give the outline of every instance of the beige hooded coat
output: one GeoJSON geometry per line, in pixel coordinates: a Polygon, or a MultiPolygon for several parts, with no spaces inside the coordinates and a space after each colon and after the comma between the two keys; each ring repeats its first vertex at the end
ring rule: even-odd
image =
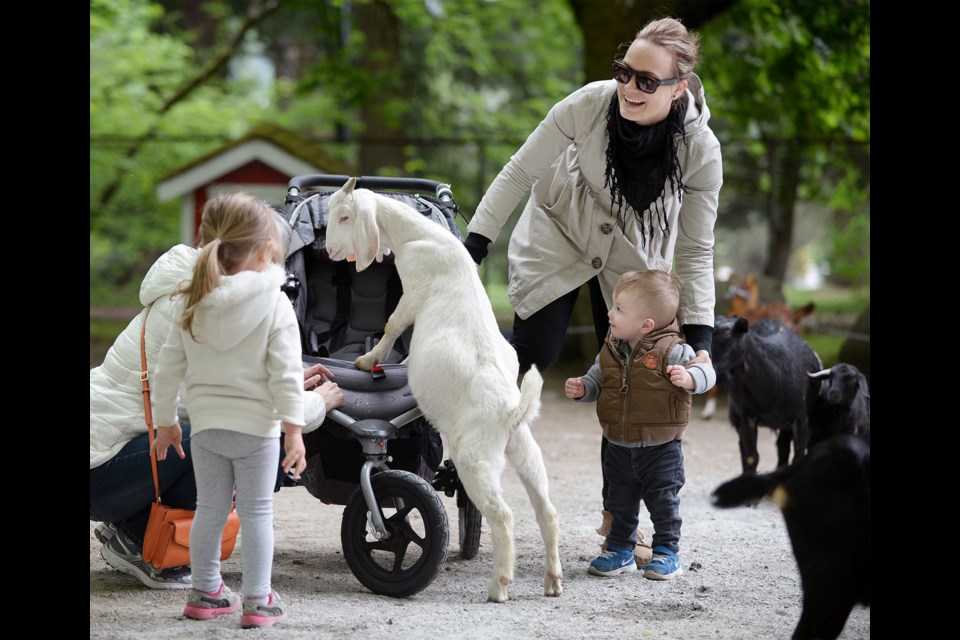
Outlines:
{"type": "Polygon", "coordinates": [[[710,114],[699,77],[691,75],[687,92],[686,136],[678,148],[684,190],[681,201],[670,190],[667,181],[664,203],[670,235],[653,234],[642,246],[639,227],[630,209],[625,229],[622,233],[611,210],[611,194],[604,186],[607,109],[616,89],[616,80],[599,81],[584,86],[556,104],[491,184],[468,226],[468,232],[477,233],[494,241],[523,198],[530,195],[508,244],[509,298],[517,314],[524,320],[554,300],[598,275],[608,309],[612,302],[612,290],[619,276],[626,271],[656,269],[670,272],[674,264],[682,285],[679,315],[682,323],[713,326],[715,298],[713,267],[714,228],[722,179],[721,144],[708,126],[710,114]]]}

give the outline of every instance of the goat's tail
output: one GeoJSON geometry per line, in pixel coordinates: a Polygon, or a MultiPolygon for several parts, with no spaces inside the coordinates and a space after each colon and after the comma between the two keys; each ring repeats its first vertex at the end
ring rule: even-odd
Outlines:
{"type": "Polygon", "coordinates": [[[776,501],[774,494],[778,486],[782,484],[792,473],[792,466],[784,466],[772,472],[759,474],[749,473],[736,477],[721,484],[712,492],[712,499],[714,506],[721,508],[728,508],[755,504],[764,497],[771,497],[776,501]]]}
{"type": "Polygon", "coordinates": [[[531,367],[523,377],[520,386],[520,400],[517,411],[517,417],[513,425],[518,425],[522,423],[531,423],[539,414],[541,403],[541,394],[543,383],[543,379],[536,366],[531,364],[531,367]]]}

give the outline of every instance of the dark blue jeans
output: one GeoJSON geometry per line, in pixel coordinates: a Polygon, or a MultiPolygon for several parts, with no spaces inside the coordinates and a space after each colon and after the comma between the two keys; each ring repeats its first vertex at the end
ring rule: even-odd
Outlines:
{"type": "Polygon", "coordinates": [[[608,443],[603,464],[604,471],[610,485],[606,504],[613,517],[611,531],[607,538],[608,548],[635,550],[640,500],[644,503],[650,515],[654,528],[652,547],[662,546],[678,553],[682,519],[679,510],[679,491],[685,483],[685,478],[681,440],[675,440],[662,445],[632,448],[608,443]]]}
{"type": "MultiPolygon", "coordinates": [[[[150,461],[148,435],[144,433],[126,444],[113,458],[90,471],[90,499],[91,519],[111,523],[142,544],[155,492],[150,461]]],[[[174,450],[170,448],[166,459],[157,463],[161,499],[164,504],[177,508],[196,509],[197,492],[190,449],[190,425],[184,422],[181,426],[183,432],[182,447],[187,457],[182,461],[174,450]]]]}
{"type": "MultiPolygon", "coordinates": [[[[533,314],[525,321],[515,314],[512,333],[510,341],[517,352],[519,363],[519,372],[523,375],[534,363],[541,373],[558,360],[566,337],[568,327],[581,287],[577,287],[533,314]]],[[[609,326],[608,312],[600,287],[598,278],[594,277],[588,282],[594,326],[598,344],[598,350],[602,348],[609,326]]]]}

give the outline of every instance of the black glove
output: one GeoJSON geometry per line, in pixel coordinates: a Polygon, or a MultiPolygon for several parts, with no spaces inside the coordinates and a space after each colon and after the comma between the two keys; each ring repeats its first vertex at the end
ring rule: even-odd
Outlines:
{"type": "Polygon", "coordinates": [[[684,335],[686,341],[695,351],[704,350],[712,357],[712,339],[714,331],[713,327],[705,325],[691,325],[682,325],[681,329],[684,335]]]}
{"type": "Polygon", "coordinates": [[[488,254],[488,248],[492,241],[484,236],[476,233],[469,233],[464,241],[464,245],[471,257],[477,265],[481,264],[482,259],[488,254]]]}

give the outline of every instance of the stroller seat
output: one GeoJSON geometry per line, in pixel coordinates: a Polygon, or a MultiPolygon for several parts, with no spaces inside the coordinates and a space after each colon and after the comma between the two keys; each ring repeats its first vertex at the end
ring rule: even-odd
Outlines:
{"type": "MultiPolygon", "coordinates": [[[[395,308],[402,294],[402,285],[393,263],[393,256],[385,256],[383,262],[373,264],[363,271],[357,272],[354,265],[345,261],[333,262],[319,239],[309,247],[304,248],[304,268],[306,285],[301,292],[304,296],[301,328],[303,354],[352,361],[367,352],[379,341],[388,318],[395,308]]],[[[391,364],[399,363],[407,353],[412,332],[411,327],[399,339],[385,362],[391,364]]]]}
{"type": "Polygon", "coordinates": [[[375,418],[390,421],[417,407],[417,402],[410,389],[407,378],[407,369],[405,365],[397,364],[382,364],[380,375],[374,376],[370,372],[357,369],[351,361],[336,359],[302,356],[305,365],[320,363],[330,370],[344,397],[344,405],[340,410],[354,420],[375,418]]]}

